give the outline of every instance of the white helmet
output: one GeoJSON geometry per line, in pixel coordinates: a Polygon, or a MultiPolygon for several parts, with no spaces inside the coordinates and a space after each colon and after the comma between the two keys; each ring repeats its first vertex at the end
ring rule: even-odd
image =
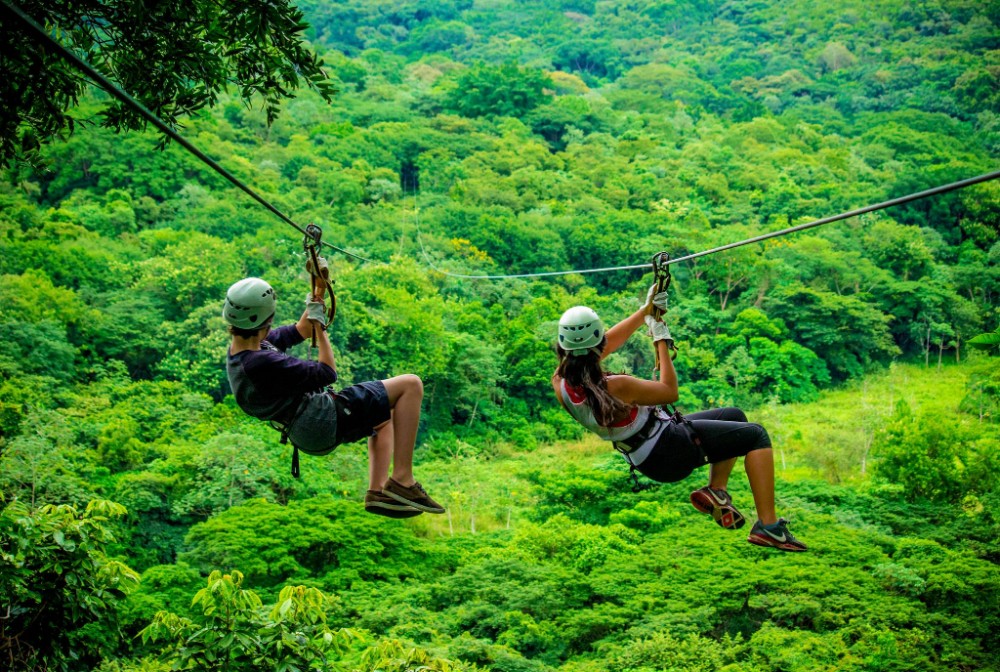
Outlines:
{"type": "Polygon", "coordinates": [[[583,356],[602,342],[605,332],[604,326],[595,311],[586,306],[576,306],[564,312],[559,321],[558,330],[558,343],[569,354],[575,356],[583,356]]]}
{"type": "Polygon", "coordinates": [[[233,284],[228,290],[223,310],[223,316],[228,324],[241,329],[254,329],[259,327],[275,314],[276,298],[274,290],[266,281],[258,278],[250,277],[233,284]]]}

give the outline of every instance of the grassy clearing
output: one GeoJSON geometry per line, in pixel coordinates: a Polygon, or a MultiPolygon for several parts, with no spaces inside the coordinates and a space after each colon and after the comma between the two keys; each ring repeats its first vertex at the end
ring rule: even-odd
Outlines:
{"type": "MultiPolygon", "coordinates": [[[[818,478],[833,483],[860,484],[870,477],[870,452],[877,433],[902,401],[919,414],[958,416],[958,405],[966,393],[966,379],[980,365],[974,362],[925,367],[921,364],[899,363],[841,388],[825,392],[818,401],[806,404],[772,405],[750,411],[751,420],[761,422],[770,431],[776,450],[776,470],[780,482],[818,478]]],[[[421,462],[418,475],[432,494],[448,505],[449,513],[443,516],[421,516],[408,522],[428,538],[491,531],[515,526],[545,494],[522,476],[526,470],[559,471],[573,464],[589,468],[602,467],[617,458],[607,444],[589,435],[579,441],[545,445],[530,453],[520,452],[516,446],[508,446],[496,457],[490,459],[471,457],[447,461],[421,462]]],[[[732,491],[749,498],[749,492],[739,471],[734,472],[732,491]]],[[[703,477],[697,473],[688,479],[693,485],[703,477]]],[[[977,422],[966,415],[962,422],[977,422]]],[[[622,479],[628,473],[622,462],[622,479]]]]}

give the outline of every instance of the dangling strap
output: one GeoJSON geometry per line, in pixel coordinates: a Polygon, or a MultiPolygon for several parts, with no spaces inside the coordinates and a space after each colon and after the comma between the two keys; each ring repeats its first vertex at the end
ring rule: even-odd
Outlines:
{"type": "MultiPolygon", "coordinates": [[[[291,428],[301,413],[307,398],[303,396],[288,422],[284,423],[276,420],[270,420],[269,425],[280,433],[280,444],[284,445],[289,443],[289,433],[291,428]]],[[[300,478],[299,455],[298,448],[293,444],[293,450],[291,468],[291,475],[295,478],[300,478]]]]}
{"type": "Polygon", "coordinates": [[[623,455],[630,466],[630,470],[629,475],[633,482],[631,489],[633,493],[638,493],[654,487],[654,483],[644,483],[640,482],[637,472],[637,468],[631,458],[629,451],[624,450],[617,442],[613,442],[614,448],[623,455]]]}

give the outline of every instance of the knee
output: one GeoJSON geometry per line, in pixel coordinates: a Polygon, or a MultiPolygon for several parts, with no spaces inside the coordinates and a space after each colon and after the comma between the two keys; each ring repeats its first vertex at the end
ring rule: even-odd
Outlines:
{"type": "Polygon", "coordinates": [[[422,398],[424,390],[422,379],[418,376],[414,374],[405,374],[402,377],[407,390],[412,394],[418,395],[422,398]]]}
{"type": "Polygon", "coordinates": [[[752,423],[752,425],[756,430],[756,441],[754,447],[756,449],[771,448],[772,444],[767,430],[761,424],[752,423]]]}
{"type": "Polygon", "coordinates": [[[725,408],[726,417],[724,418],[729,421],[743,422],[747,422],[748,419],[745,413],[742,409],[734,407],[725,408]]]}

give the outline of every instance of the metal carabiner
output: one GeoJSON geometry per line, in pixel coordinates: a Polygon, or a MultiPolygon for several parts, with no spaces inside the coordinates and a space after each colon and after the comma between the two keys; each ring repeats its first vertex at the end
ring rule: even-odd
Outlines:
{"type": "MultiPolygon", "coordinates": [[[[665,291],[669,288],[672,278],[669,268],[670,255],[666,251],[657,253],[653,256],[652,261],[656,291],[657,293],[665,291]]],[[[667,345],[672,360],[676,358],[677,352],[677,347],[672,339],[667,341],[667,345]]],[[[662,319],[663,311],[659,308],[653,307],[650,314],[657,319],[662,319]]],[[[659,370],[659,355],[657,350],[655,368],[659,370]]]]}
{"type": "MultiPolygon", "coordinates": [[[[671,283],[672,277],[669,268],[670,255],[666,252],[659,252],[652,257],[652,264],[657,293],[667,290],[671,283]]],[[[658,318],[662,316],[662,311],[655,307],[651,313],[658,318]]]]}
{"type": "Polygon", "coordinates": [[[314,224],[308,224],[305,229],[305,235],[303,243],[304,249],[308,251],[314,251],[321,246],[322,231],[320,227],[314,224]]]}

